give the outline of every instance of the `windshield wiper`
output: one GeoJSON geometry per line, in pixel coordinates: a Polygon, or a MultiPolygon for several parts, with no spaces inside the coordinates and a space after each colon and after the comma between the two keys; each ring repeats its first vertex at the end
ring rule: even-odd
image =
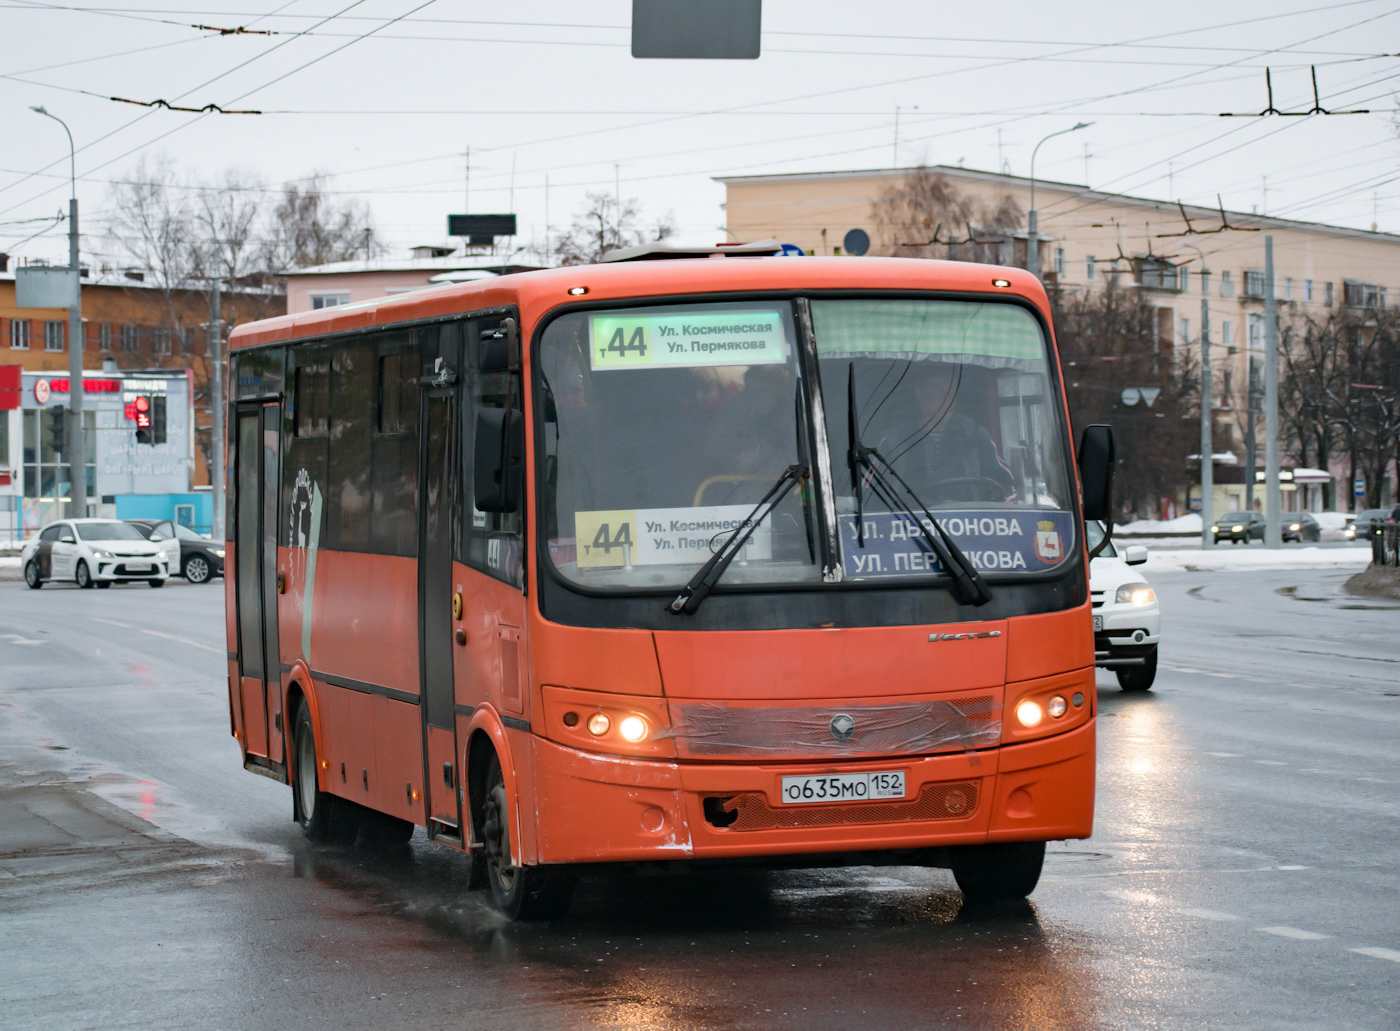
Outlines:
{"type": "Polygon", "coordinates": [[[854,363],[849,367],[848,390],[848,425],[850,444],[848,459],[855,481],[855,493],[858,542],[864,548],[864,524],[860,469],[870,471],[873,487],[882,500],[893,508],[899,508],[916,523],[933,553],[952,578],[955,594],[962,603],[974,606],[986,605],[993,597],[985,580],[892,465],[877,449],[866,446],[861,442],[855,404],[854,363]],[[907,501],[901,501],[880,468],[888,472],[928,520],[926,524],[907,501]]]}
{"type": "Polygon", "coordinates": [[[730,531],[708,561],[699,569],[667,608],[672,614],[693,614],[735,557],[739,554],[757,527],[781,501],[789,484],[798,483],[805,491],[809,471],[806,465],[797,463],[788,467],[774,485],[743,521],[730,531]]]}

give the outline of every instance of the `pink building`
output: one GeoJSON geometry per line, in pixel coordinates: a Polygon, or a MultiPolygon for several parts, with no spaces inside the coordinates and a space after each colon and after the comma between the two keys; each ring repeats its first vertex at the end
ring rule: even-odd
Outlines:
{"type": "Polygon", "coordinates": [[[409,258],[379,258],[343,261],[296,269],[287,274],[287,313],[291,314],[344,304],[365,302],[450,283],[457,283],[535,269],[542,266],[516,263],[507,258],[473,253],[453,253],[457,249],[450,245],[413,247],[409,258]]]}

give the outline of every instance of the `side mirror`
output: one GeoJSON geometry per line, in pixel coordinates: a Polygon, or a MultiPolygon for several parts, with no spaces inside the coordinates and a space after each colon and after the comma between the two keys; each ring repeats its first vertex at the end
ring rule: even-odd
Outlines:
{"type": "Polygon", "coordinates": [[[483,331],[480,336],[480,344],[478,352],[478,371],[484,374],[511,371],[519,369],[517,324],[513,318],[506,317],[496,329],[483,331]]]}
{"type": "Polygon", "coordinates": [[[1109,522],[1112,511],[1111,498],[1113,473],[1115,462],[1115,440],[1112,427],[1104,424],[1086,426],[1081,436],[1078,454],[1078,464],[1083,494],[1083,518],[1109,522]]]}
{"type": "Polygon", "coordinates": [[[1133,545],[1125,548],[1123,552],[1123,557],[1126,564],[1131,565],[1139,565],[1145,563],[1148,558],[1148,549],[1142,545],[1133,545]]]}
{"type": "Polygon", "coordinates": [[[160,542],[164,540],[163,536],[157,533],[152,533],[148,540],[152,542],[160,542]]]}
{"type": "Polygon", "coordinates": [[[518,511],[522,505],[525,461],[524,419],[521,410],[511,408],[479,409],[475,429],[473,476],[474,505],[478,511],[505,513],[518,511]]]}
{"type": "Polygon", "coordinates": [[[59,536],[58,541],[60,543],[68,543],[72,544],[76,542],[74,537],[71,533],[65,532],[59,536]]]}

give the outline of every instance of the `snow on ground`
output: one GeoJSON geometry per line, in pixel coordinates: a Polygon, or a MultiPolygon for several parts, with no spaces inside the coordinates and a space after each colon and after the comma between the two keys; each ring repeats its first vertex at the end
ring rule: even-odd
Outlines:
{"type": "Polygon", "coordinates": [[[1319,569],[1358,569],[1369,564],[1372,555],[1369,547],[1336,548],[1292,547],[1277,550],[1253,547],[1219,545],[1209,550],[1195,549],[1153,550],[1142,568],[1146,571],[1225,571],[1319,569]]]}
{"type": "Polygon", "coordinates": [[[1114,530],[1115,534],[1166,535],[1185,533],[1192,533],[1199,535],[1202,531],[1202,520],[1200,515],[1192,513],[1170,520],[1139,520],[1115,526],[1114,530]]]}

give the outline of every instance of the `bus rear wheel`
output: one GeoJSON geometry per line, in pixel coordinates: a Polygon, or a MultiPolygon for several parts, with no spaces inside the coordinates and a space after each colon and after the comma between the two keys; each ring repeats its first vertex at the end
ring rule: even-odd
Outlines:
{"type": "Polygon", "coordinates": [[[951,850],[952,873],[966,900],[971,903],[1019,900],[1029,895],[1038,883],[1045,854],[1045,842],[1020,842],[957,847],[951,850]]]}
{"type": "Polygon", "coordinates": [[[573,880],[538,867],[514,866],[511,856],[511,810],[499,758],[492,755],[485,777],[486,789],[483,808],[483,833],[486,868],[494,903],[503,914],[513,920],[530,920],[562,915],[567,911],[572,896],[573,880]]]}

